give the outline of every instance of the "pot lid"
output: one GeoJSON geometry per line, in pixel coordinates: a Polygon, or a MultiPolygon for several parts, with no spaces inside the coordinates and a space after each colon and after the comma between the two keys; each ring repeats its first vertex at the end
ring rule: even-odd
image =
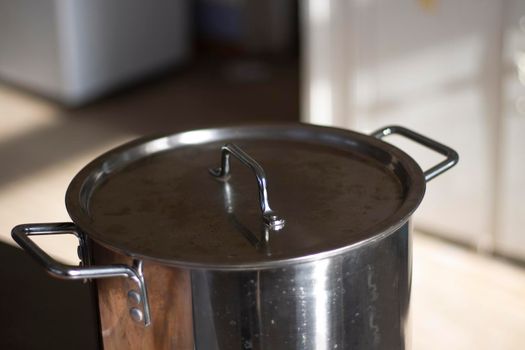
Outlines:
{"type": "Polygon", "coordinates": [[[134,141],[106,153],[89,164],[74,178],[67,191],[66,204],[70,215],[79,228],[91,238],[109,248],[131,256],[150,259],[166,264],[196,268],[241,269],[270,267],[329,256],[390,233],[405,223],[421,201],[425,188],[423,173],[413,159],[397,148],[373,137],[346,130],[300,124],[235,127],[199,130],[134,141]]]}

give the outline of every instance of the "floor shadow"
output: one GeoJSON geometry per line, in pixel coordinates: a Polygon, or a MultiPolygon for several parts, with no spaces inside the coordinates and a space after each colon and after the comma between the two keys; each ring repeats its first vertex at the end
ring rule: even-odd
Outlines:
{"type": "Polygon", "coordinates": [[[204,61],[190,66],[185,70],[172,72],[127,89],[81,108],[70,109],[62,108],[57,112],[59,116],[58,121],[49,125],[33,129],[12,139],[0,140],[0,161],[4,164],[10,164],[0,171],[0,186],[10,183],[60,162],[66,161],[101,144],[105,144],[123,135],[144,135],[172,133],[192,129],[235,124],[299,121],[299,82],[297,65],[293,62],[280,66],[273,67],[266,78],[258,81],[233,81],[221,73],[221,64],[204,61]]]}
{"type": "Polygon", "coordinates": [[[29,349],[34,350],[43,349],[66,350],[94,350],[99,349],[98,342],[97,317],[96,310],[89,284],[83,284],[77,281],[63,281],[51,277],[25,253],[21,250],[0,242],[0,277],[2,292],[0,300],[0,349],[20,350],[29,349]]]}

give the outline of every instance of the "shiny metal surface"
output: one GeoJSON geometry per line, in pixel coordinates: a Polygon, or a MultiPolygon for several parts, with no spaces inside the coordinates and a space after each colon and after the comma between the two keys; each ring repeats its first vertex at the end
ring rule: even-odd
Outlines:
{"type": "Polygon", "coordinates": [[[215,268],[235,270],[268,268],[316,260],[340,254],[370,240],[380,239],[384,233],[397,229],[416,209],[424,194],[425,181],[421,170],[414,160],[397,148],[367,135],[339,129],[297,124],[286,125],[238,127],[200,130],[136,141],[103,155],[88,165],[75,177],[67,191],[66,204],[73,221],[93,239],[120,253],[169,265],[188,268],[215,268]],[[273,185],[267,190],[273,204],[288,223],[278,232],[268,232],[262,227],[257,203],[258,189],[248,168],[240,166],[228,181],[219,183],[208,174],[208,167],[217,163],[217,150],[226,143],[235,143],[262,164],[273,185]],[[269,244],[261,244],[270,236],[269,244]]]}
{"type": "MultiPolygon", "coordinates": [[[[126,277],[133,282],[139,290],[143,315],[140,321],[143,321],[144,325],[148,326],[151,322],[147,288],[144,281],[142,260],[133,260],[133,266],[121,264],[94,266],[85,267],[67,266],[55,260],[46,253],[28,237],[30,236],[41,235],[74,234],[82,244],[84,238],[74,223],[39,223],[37,224],[27,224],[15,226],[12,231],[12,237],[18,244],[36,260],[52,275],[58,278],[75,280],[76,279],[95,279],[115,277],[126,277]]],[[[81,243],[79,251],[83,252],[82,257],[87,256],[81,243]]]]}
{"type": "MultiPolygon", "coordinates": [[[[106,279],[97,281],[104,349],[156,349],[210,350],[250,349],[259,350],[319,350],[330,349],[353,350],[410,350],[408,321],[411,280],[411,240],[408,221],[399,229],[378,240],[341,255],[316,261],[291,265],[280,268],[245,271],[230,271],[193,269],[182,269],[145,261],[144,274],[149,288],[153,322],[150,327],[139,327],[125,314],[129,303],[124,296],[128,287],[122,279],[106,279]]],[[[99,264],[130,263],[128,258],[94,243],[94,263],[99,264]]]]}
{"type": "Polygon", "coordinates": [[[456,165],[459,160],[459,156],[456,151],[447,146],[420,134],[406,128],[399,126],[389,126],[380,129],[372,133],[371,135],[377,138],[381,139],[389,135],[396,134],[406,137],[420,144],[430,148],[446,157],[446,159],[438,164],[429,169],[424,172],[425,180],[427,182],[456,165]]]}
{"type": "Polygon", "coordinates": [[[221,147],[221,167],[214,169],[209,169],[212,175],[222,180],[227,181],[230,175],[231,166],[230,165],[230,154],[235,156],[237,158],[245,165],[249,167],[255,173],[257,180],[259,192],[259,202],[264,222],[273,230],[279,230],[284,227],[285,221],[284,219],[279,217],[275,211],[271,209],[268,198],[267,183],[266,175],[262,166],[258,163],[238,146],[234,144],[227,144],[221,147]]]}
{"type": "Polygon", "coordinates": [[[411,260],[409,226],[406,222],[400,229],[384,238],[341,255],[312,262],[297,264],[281,268],[242,272],[201,270],[192,270],[192,287],[195,341],[197,350],[255,349],[260,350],[326,350],[330,349],[353,350],[402,350],[410,348],[407,335],[409,331],[407,322],[410,296],[411,260]]]}

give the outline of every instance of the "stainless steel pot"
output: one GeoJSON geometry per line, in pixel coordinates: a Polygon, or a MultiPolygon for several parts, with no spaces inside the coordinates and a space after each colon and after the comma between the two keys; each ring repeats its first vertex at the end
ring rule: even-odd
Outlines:
{"type": "Polygon", "coordinates": [[[423,198],[426,183],[456,164],[459,156],[452,149],[402,127],[390,126],[368,136],[341,129],[296,124],[199,130],[132,142],[103,155],[84,168],[72,181],[66,195],[66,204],[73,223],[19,225],[13,229],[13,238],[54,276],[69,279],[87,279],[97,284],[102,337],[105,349],[258,349],[262,350],[317,349],[404,349],[408,348],[407,323],[411,280],[410,217],[423,198]],[[28,237],[33,235],[74,233],[79,239],[80,267],[65,266],[53,260],[28,237]],[[407,137],[444,155],[447,159],[425,172],[403,151],[379,139],[393,133],[407,137]],[[232,157],[247,167],[230,164],[232,157]]]}

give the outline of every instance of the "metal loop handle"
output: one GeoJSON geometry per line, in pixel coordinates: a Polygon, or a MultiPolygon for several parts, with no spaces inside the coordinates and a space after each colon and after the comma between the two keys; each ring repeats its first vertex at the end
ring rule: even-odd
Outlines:
{"type": "Polygon", "coordinates": [[[373,136],[379,139],[389,135],[396,134],[403,136],[429,148],[445,156],[445,160],[432,167],[424,172],[426,183],[454,166],[458,162],[459,158],[457,152],[447,146],[406,128],[399,126],[388,126],[378,130],[371,134],[373,136]]]}
{"type": "Polygon", "coordinates": [[[28,236],[64,234],[73,234],[80,240],[80,249],[84,256],[85,250],[84,237],[78,230],[75,224],[71,223],[38,223],[36,224],[29,224],[19,225],[13,228],[12,232],[12,236],[14,240],[52,275],[59,278],[73,280],[118,277],[127,277],[134,281],[139,289],[140,299],[143,304],[143,322],[147,327],[151,322],[151,318],[146,286],[142,269],[142,261],[135,261],[133,267],[122,264],[103,266],[81,267],[65,265],[55,260],[45,252],[34,242],[28,236]]]}
{"type": "Polygon", "coordinates": [[[209,169],[210,173],[214,176],[221,179],[226,180],[228,179],[231,171],[230,160],[230,155],[234,155],[238,159],[245,165],[249,167],[255,174],[257,179],[259,192],[259,201],[262,214],[265,224],[274,230],[278,230],[285,226],[285,220],[277,216],[275,212],[270,207],[268,199],[266,175],[263,168],[251,157],[239,147],[232,143],[221,146],[221,167],[214,169],[209,169]]]}

